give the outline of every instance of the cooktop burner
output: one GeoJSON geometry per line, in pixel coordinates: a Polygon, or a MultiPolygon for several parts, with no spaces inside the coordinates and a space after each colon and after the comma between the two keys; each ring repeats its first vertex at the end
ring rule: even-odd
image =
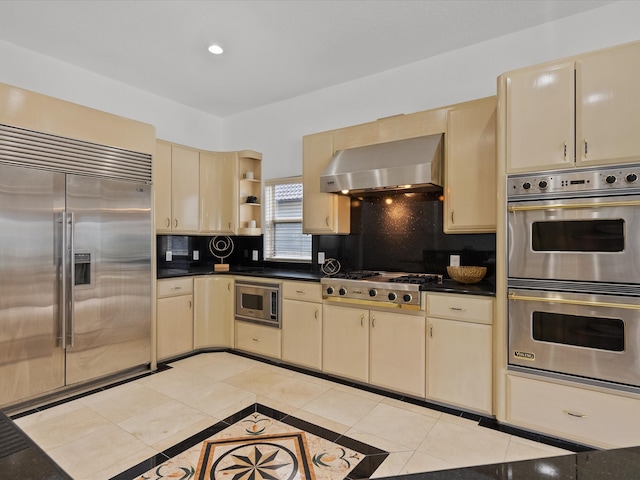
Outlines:
{"type": "Polygon", "coordinates": [[[359,280],[372,277],[379,276],[382,274],[376,271],[359,270],[357,271],[340,272],[336,274],[331,276],[331,278],[344,279],[348,279],[359,280]]]}
{"type": "Polygon", "coordinates": [[[442,275],[432,274],[407,274],[389,278],[388,281],[392,283],[403,283],[416,284],[420,285],[423,284],[442,283],[442,275]]]}

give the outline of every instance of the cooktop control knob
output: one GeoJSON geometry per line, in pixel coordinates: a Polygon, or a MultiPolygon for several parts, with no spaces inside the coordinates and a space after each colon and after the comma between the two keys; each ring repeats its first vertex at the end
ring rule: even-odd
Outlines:
{"type": "Polygon", "coordinates": [[[629,173],[631,174],[627,174],[625,178],[628,183],[633,183],[637,181],[638,179],[638,178],[637,174],[633,173],[629,173]]]}
{"type": "Polygon", "coordinates": [[[343,296],[346,295],[347,292],[345,288],[340,288],[338,292],[339,294],[339,295],[343,296]]]}
{"type": "Polygon", "coordinates": [[[605,178],[605,182],[608,184],[612,184],[616,182],[616,177],[613,175],[609,175],[605,178]]]}
{"type": "Polygon", "coordinates": [[[369,295],[370,297],[374,297],[377,296],[377,291],[374,289],[370,289],[369,291],[369,295]]]}
{"type": "Polygon", "coordinates": [[[408,294],[404,294],[403,297],[403,301],[406,302],[410,302],[412,299],[412,295],[408,294]]]}
{"type": "Polygon", "coordinates": [[[397,298],[397,294],[393,292],[390,292],[388,295],[388,299],[391,301],[395,301],[397,298]]]}
{"type": "Polygon", "coordinates": [[[528,182],[524,182],[522,186],[524,188],[522,189],[529,190],[531,188],[531,184],[528,182]]]}
{"type": "Polygon", "coordinates": [[[538,185],[540,189],[546,189],[548,186],[548,182],[544,180],[541,180],[538,185]]]}
{"type": "Polygon", "coordinates": [[[334,292],[335,291],[333,287],[328,287],[327,290],[327,294],[332,295],[334,292]]]}

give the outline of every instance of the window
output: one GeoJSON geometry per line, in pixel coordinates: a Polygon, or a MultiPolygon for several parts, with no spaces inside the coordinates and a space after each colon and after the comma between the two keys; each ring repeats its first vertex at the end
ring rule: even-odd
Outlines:
{"type": "Polygon", "coordinates": [[[311,235],[302,233],[302,198],[303,192],[302,188],[301,177],[292,177],[288,178],[270,180],[265,182],[265,232],[264,241],[265,259],[275,261],[310,262],[312,254],[312,240],[311,235]]]}

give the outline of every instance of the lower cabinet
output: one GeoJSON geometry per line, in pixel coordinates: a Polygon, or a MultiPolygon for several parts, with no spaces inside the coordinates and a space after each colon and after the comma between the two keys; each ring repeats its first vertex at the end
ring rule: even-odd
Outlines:
{"type": "Polygon", "coordinates": [[[156,315],[157,329],[156,339],[157,343],[157,360],[163,360],[193,351],[193,278],[185,278],[163,279],[157,281],[157,311],[156,315]]]}
{"type": "Polygon", "coordinates": [[[241,321],[235,321],[235,345],[236,349],[259,355],[276,359],[280,359],[281,355],[281,329],[274,327],[262,325],[241,321]]]}
{"type": "Polygon", "coordinates": [[[493,298],[477,298],[467,295],[428,294],[427,315],[427,398],[440,402],[492,415],[492,336],[493,298]]]}
{"type": "Polygon", "coordinates": [[[423,314],[399,313],[329,305],[324,305],[323,368],[324,372],[368,383],[387,389],[409,394],[418,397],[424,397],[425,391],[425,319],[423,314]]]}
{"type": "Polygon", "coordinates": [[[537,380],[527,377],[507,375],[507,422],[513,425],[586,444],[604,448],[611,448],[637,446],[640,442],[640,402],[635,398],[549,382],[544,380],[537,380]]]}
{"type": "Polygon", "coordinates": [[[322,339],[323,317],[322,292],[320,284],[309,282],[301,282],[283,281],[282,286],[283,301],[282,318],[282,361],[320,371],[322,367],[322,339]]]}
{"type": "Polygon", "coordinates": [[[194,297],[195,305],[194,314],[193,343],[194,349],[213,347],[233,347],[234,327],[234,278],[228,275],[198,277],[194,279],[194,297]]]}

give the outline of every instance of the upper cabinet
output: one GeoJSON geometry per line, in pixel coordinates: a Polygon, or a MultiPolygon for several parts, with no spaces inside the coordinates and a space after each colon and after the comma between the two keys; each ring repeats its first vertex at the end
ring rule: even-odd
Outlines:
{"type": "Polygon", "coordinates": [[[334,143],[333,132],[326,132],[303,137],[303,232],[310,234],[347,234],[350,230],[350,198],[345,196],[320,192],[320,176],[334,155],[334,143]]]}
{"type": "Polygon", "coordinates": [[[155,212],[157,233],[244,235],[261,235],[262,211],[260,202],[262,186],[261,175],[261,154],[253,151],[225,152],[202,151],[158,140],[154,160],[155,212]]]}
{"type": "Polygon", "coordinates": [[[636,81],[640,73],[640,42],[599,51],[568,59],[505,73],[499,79],[500,97],[504,98],[506,110],[506,153],[508,173],[531,172],[585,166],[635,162],[640,155],[640,117],[636,114],[640,107],[640,84],[636,81]]]}
{"type": "Polygon", "coordinates": [[[448,109],[445,159],[444,233],[472,233],[495,232],[496,226],[496,108],[496,96],[456,105],[448,109]]]}
{"type": "Polygon", "coordinates": [[[199,173],[199,151],[189,148],[158,141],[156,147],[156,154],[154,158],[155,210],[156,228],[159,233],[198,233],[199,173]]]}

